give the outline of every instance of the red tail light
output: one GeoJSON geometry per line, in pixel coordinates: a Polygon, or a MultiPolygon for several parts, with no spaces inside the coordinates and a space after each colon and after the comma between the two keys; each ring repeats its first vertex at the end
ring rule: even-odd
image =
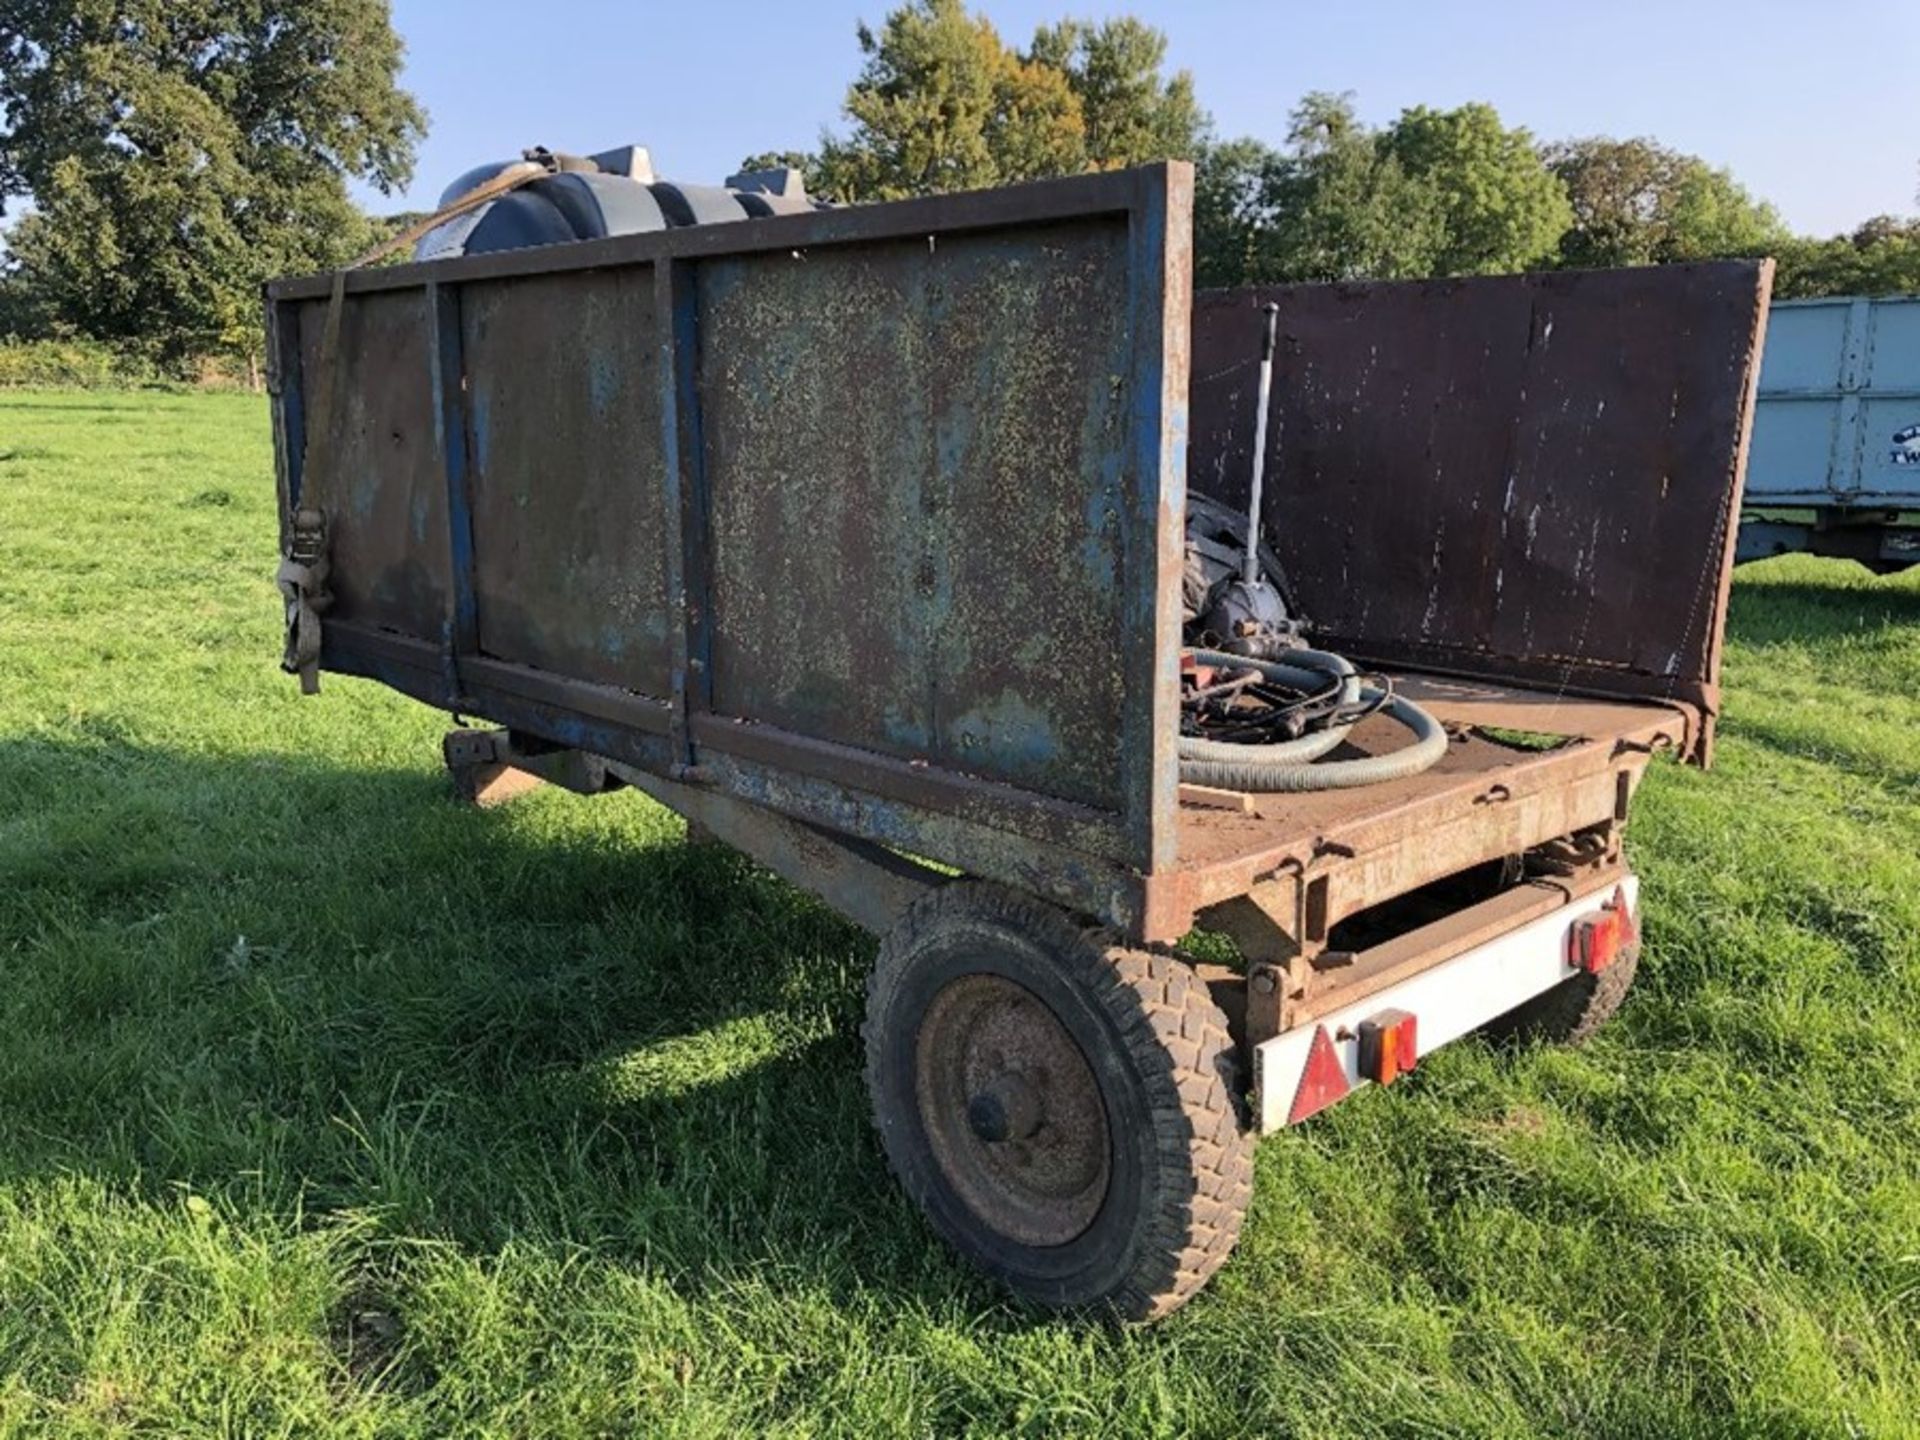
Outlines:
{"type": "Polygon", "coordinates": [[[1398,1076],[1414,1069],[1418,1059],[1416,1015],[1404,1010],[1386,1010],[1361,1022],[1358,1028],[1360,1074],[1377,1084],[1388,1085],[1398,1076]]]}
{"type": "Polygon", "coordinates": [[[1617,888],[1615,894],[1600,911],[1575,923],[1569,934],[1569,964],[1575,969],[1594,976],[1601,973],[1638,942],[1637,925],[1623,888],[1617,888]]]}

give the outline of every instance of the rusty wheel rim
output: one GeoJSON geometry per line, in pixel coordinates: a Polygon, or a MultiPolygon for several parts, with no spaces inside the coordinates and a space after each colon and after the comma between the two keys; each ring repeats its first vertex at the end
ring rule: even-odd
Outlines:
{"type": "Polygon", "coordinates": [[[1010,1239],[1030,1247],[1068,1244],[1094,1224],[1106,1196],[1112,1171],[1106,1109],[1088,1059],[1047,1005],[1028,989],[999,975],[975,974],[952,981],[937,993],[922,1019],[916,1039],[916,1099],[933,1155],[948,1184],[981,1220],[1010,1239]]]}

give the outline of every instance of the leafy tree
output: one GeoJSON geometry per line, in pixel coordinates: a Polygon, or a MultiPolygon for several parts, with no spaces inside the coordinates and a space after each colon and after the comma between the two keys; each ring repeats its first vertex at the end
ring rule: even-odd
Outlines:
{"type": "Polygon", "coordinates": [[[252,354],[259,347],[257,287],[270,274],[337,264],[367,238],[368,224],[346,194],[345,177],[357,175],[385,193],[406,182],[426,117],[397,81],[402,55],[384,0],[10,0],[0,7],[0,200],[31,194],[35,206],[7,237],[22,278],[64,325],[99,338],[138,344],[171,361],[216,347],[252,354]]]}
{"type": "Polygon", "coordinates": [[[1528,131],[1506,128],[1492,106],[1475,102],[1445,112],[1417,106],[1406,111],[1378,138],[1383,157],[1397,161],[1407,177],[1421,184],[1441,217],[1441,239],[1433,260],[1434,273],[1453,275],[1503,273],[1537,266],[1552,257],[1572,218],[1565,187],[1543,162],[1528,131]]]}
{"type": "Polygon", "coordinates": [[[1099,23],[1069,20],[1038,30],[1025,60],[1063,75],[1081,107],[1083,164],[1098,169],[1122,168],[1172,158],[1193,158],[1208,125],[1197,102],[1191,74],[1183,70],[1162,78],[1168,41],[1161,32],[1130,16],[1099,23]]]}
{"type": "Polygon", "coordinates": [[[1408,109],[1382,130],[1361,123],[1349,95],[1310,94],[1295,108],[1283,143],[1214,137],[1186,71],[1167,75],[1165,36],[1133,17],[1042,25],[1025,53],[1013,49],[961,0],[908,0],[878,27],[857,29],[863,65],[846,96],[847,134],[823,134],[817,153],[771,152],[747,158],[741,168],[798,167],[815,193],[839,200],[889,199],[1174,158],[1195,159],[1195,275],[1203,285],[1501,273],[1554,264],[1603,266],[1778,253],[1782,295],[1920,287],[1920,222],[1881,221],[1832,241],[1794,241],[1771,206],[1755,199],[1725,171],[1646,139],[1591,138],[1538,147],[1526,129],[1507,127],[1491,105],[1408,109]]]}
{"type": "Polygon", "coordinates": [[[1350,96],[1317,93],[1306,96],[1290,117],[1288,161],[1269,177],[1274,212],[1254,278],[1329,280],[1418,277],[1441,271],[1448,217],[1433,182],[1412,173],[1383,140],[1357,120],[1350,96]]]}
{"type": "Polygon", "coordinates": [[[1543,148],[1543,158],[1567,188],[1573,221],[1561,242],[1561,261],[1572,266],[1598,267],[1653,264],[1671,231],[1672,212],[1686,157],[1646,139],[1615,140],[1603,137],[1552,144],[1543,148]]]}
{"type": "Polygon", "coordinates": [[[1209,147],[1203,154],[1196,189],[1197,270],[1208,284],[1398,278],[1522,268],[1549,253],[1558,236],[1556,192],[1535,164],[1524,164],[1525,131],[1506,131],[1486,106],[1443,114],[1411,110],[1387,131],[1373,131],[1358,119],[1350,96],[1319,93],[1307,95],[1292,114],[1285,149],[1277,152],[1250,140],[1209,147]]]}
{"type": "Polygon", "coordinates": [[[1752,196],[1726,169],[1713,167],[1694,159],[1685,169],[1673,203],[1668,243],[1655,257],[1662,263],[1710,258],[1753,257],[1770,254],[1791,237],[1788,229],[1773,206],[1752,196]]]}
{"type": "Polygon", "coordinates": [[[1712,257],[1769,254],[1789,238],[1774,208],[1756,200],[1725,171],[1644,138],[1623,140],[1601,137],[1551,144],[1542,151],[1549,166],[1567,187],[1574,221],[1560,243],[1561,263],[1574,266],[1641,265],[1712,257]]]}
{"type": "Polygon", "coordinates": [[[761,152],[745,157],[740,163],[739,170],[743,172],[789,168],[806,174],[817,166],[817,156],[804,152],[790,150],[761,152]]]}
{"type": "Polygon", "coordinates": [[[1775,296],[1783,299],[1838,295],[1874,295],[1920,293],[1920,219],[1883,216],[1866,222],[1850,235],[1823,240],[1793,238],[1778,248],[1775,296]]]}
{"type": "Polygon", "coordinates": [[[1063,73],[1025,60],[1005,46],[988,20],[968,14],[961,0],[914,0],[889,15],[877,34],[863,24],[856,33],[865,61],[844,102],[854,129],[844,138],[824,136],[819,156],[801,167],[816,191],[839,199],[883,199],[980,187],[1080,168],[1082,123],[1079,103],[1063,73]]]}
{"type": "Polygon", "coordinates": [[[17,263],[0,254],[0,339],[36,339],[51,334],[53,318],[47,314],[43,299],[27,282],[21,274],[17,263]]]}
{"type": "Polygon", "coordinates": [[[889,14],[877,32],[863,25],[856,31],[864,62],[844,101],[851,128],[845,136],[823,135],[817,155],[771,152],[747,158],[743,169],[785,163],[801,169],[814,193],[841,200],[876,200],[975,188],[1193,154],[1206,126],[1186,72],[1162,78],[1165,38],[1137,20],[1122,18],[1095,25],[1071,20],[1040,29],[1026,54],[1008,47],[988,20],[969,13],[962,0],[913,0],[889,14]]]}
{"type": "Polygon", "coordinates": [[[1200,286],[1228,286],[1265,278],[1264,247],[1273,229],[1275,177],[1287,158],[1260,140],[1247,137],[1228,141],[1206,140],[1199,148],[1196,160],[1193,224],[1195,283],[1200,286]]]}

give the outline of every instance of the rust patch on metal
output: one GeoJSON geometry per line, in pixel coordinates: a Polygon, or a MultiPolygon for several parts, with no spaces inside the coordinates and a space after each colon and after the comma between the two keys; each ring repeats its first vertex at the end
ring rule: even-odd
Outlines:
{"type": "Polygon", "coordinates": [[[796,732],[1003,780],[1110,810],[1121,805],[1118,717],[1122,708],[1122,519],[1129,357],[1126,226],[1104,218],[1022,232],[923,237],[860,250],[718,259],[700,268],[701,386],[711,513],[714,708],[796,732]]]}
{"type": "MultiPolygon", "coordinates": [[[[301,503],[326,513],[334,605],[328,617],[414,635],[439,638],[446,628],[451,587],[446,489],[436,446],[428,348],[429,327],[424,295],[419,291],[362,296],[344,307],[332,380],[331,440],[327,472],[303,475],[301,503]]],[[[310,388],[320,374],[325,302],[303,303],[298,316],[302,371],[310,388]]]]}
{"type": "Polygon", "coordinates": [[[935,995],[921,1020],[915,1046],[916,1097],[932,1153],[950,1185],[995,1232],[1029,1246],[1061,1246],[1084,1232],[1099,1215],[1110,1182],[1111,1146],[1101,1092],[1086,1057],[1045,1003],[1025,988],[1001,976],[983,973],[956,979],[935,995]]]}
{"type": "Polygon", "coordinates": [[[668,692],[668,636],[659,352],[651,267],[479,283],[466,287],[461,308],[468,381],[476,597],[481,652],[544,671],[661,697],[668,692]]]}

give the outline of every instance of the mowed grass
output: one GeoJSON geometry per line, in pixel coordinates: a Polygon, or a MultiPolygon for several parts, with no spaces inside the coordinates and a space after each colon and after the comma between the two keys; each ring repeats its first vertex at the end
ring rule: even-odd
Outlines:
{"type": "Polygon", "coordinates": [[[1720,765],[1709,775],[1658,765],[1635,819],[1650,948],[1622,1020],[1587,1050],[1502,1053],[1467,1042],[1261,1149],[1256,1205],[1240,1251],[1208,1293],[1162,1327],[1132,1332],[1024,1312],[945,1253],[889,1181],[866,1122],[856,1039],[870,939],[728,853],[687,848],[679,821],[644,800],[538,794],[491,814],[451,804],[437,760],[444,718],[367,684],[330,678],[314,700],[280,674],[270,453],[264,404],[243,396],[0,394],[0,1434],[574,1436],[618,1434],[1915,1435],[1920,1423],[1920,575],[1878,580],[1845,565],[1785,559],[1743,572],[1736,587],[1720,765]]]}

